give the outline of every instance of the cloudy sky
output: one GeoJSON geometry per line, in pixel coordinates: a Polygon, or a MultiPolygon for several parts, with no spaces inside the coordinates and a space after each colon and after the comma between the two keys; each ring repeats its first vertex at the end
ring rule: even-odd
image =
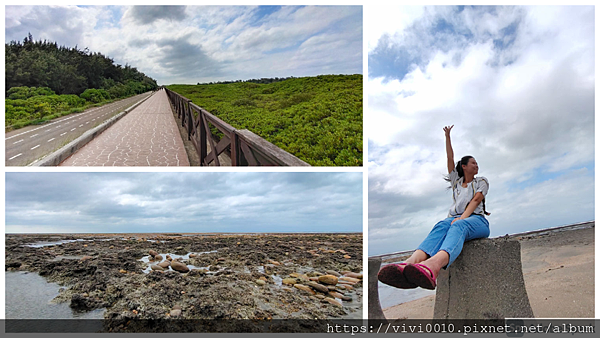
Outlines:
{"type": "Polygon", "coordinates": [[[473,155],[479,163],[479,175],[489,178],[490,188],[486,201],[492,236],[594,220],[594,7],[433,7],[365,7],[365,22],[369,23],[367,36],[369,69],[368,91],[369,201],[369,255],[414,249],[425,237],[437,221],[445,217],[451,204],[451,194],[442,176],[447,173],[443,126],[454,124],[452,138],[456,160],[465,155],[473,155]]]}
{"type": "Polygon", "coordinates": [[[174,232],[362,232],[362,173],[158,173],[39,173],[6,173],[6,199],[5,220],[7,233],[27,233],[174,232]]]}
{"type": "Polygon", "coordinates": [[[237,6],[5,6],[5,43],[14,40],[22,41],[30,31],[35,40],[44,39],[55,41],[62,45],[99,52],[114,59],[117,64],[129,64],[157,80],[159,84],[189,83],[269,77],[310,76],[325,74],[362,74],[362,6],[313,7],[275,6],[247,7],[237,6]]]}

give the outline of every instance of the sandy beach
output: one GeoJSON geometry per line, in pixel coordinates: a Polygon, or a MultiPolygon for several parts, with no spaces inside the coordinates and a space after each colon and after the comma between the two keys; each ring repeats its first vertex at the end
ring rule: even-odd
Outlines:
{"type": "MultiPolygon", "coordinates": [[[[521,250],[524,278],[531,306],[536,318],[595,318],[595,306],[594,302],[595,292],[594,281],[595,277],[594,260],[594,227],[586,229],[573,230],[536,236],[529,236],[517,237],[521,243],[521,250]]],[[[422,298],[383,309],[387,319],[429,319],[433,318],[435,299],[435,294],[422,298]]]]}

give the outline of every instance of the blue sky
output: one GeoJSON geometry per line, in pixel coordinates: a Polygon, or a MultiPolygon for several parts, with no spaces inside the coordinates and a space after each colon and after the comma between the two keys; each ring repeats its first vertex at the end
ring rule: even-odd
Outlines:
{"type": "Polygon", "coordinates": [[[454,124],[452,138],[456,160],[465,155],[473,155],[480,165],[479,175],[489,178],[490,188],[486,201],[492,236],[496,236],[585,221],[594,220],[594,72],[594,10],[593,6],[495,7],[467,7],[447,6],[425,7],[381,7],[367,8],[364,20],[370,24],[367,38],[369,64],[367,129],[369,152],[369,255],[414,249],[424,238],[436,222],[446,216],[451,203],[451,196],[442,177],[447,174],[443,126],[454,124]]]}
{"type": "Polygon", "coordinates": [[[157,80],[159,84],[190,83],[270,77],[307,76],[326,74],[362,74],[362,25],[362,6],[5,6],[5,42],[16,40],[22,41],[30,32],[35,39],[55,41],[62,45],[99,52],[114,59],[117,64],[129,64],[157,80]]]}
{"type": "Polygon", "coordinates": [[[133,173],[20,173],[8,172],[5,181],[6,200],[5,213],[5,232],[10,233],[52,233],[179,232],[362,232],[362,173],[245,173],[241,172],[133,173]]]}

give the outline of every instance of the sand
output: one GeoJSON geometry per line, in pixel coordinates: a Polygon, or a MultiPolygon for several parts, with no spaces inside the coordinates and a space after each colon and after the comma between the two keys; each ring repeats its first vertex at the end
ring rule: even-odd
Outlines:
{"type": "MultiPolygon", "coordinates": [[[[523,270],[526,289],[535,318],[595,318],[595,306],[594,302],[595,292],[594,282],[595,278],[594,261],[594,227],[586,229],[574,230],[534,237],[520,237],[523,270]]],[[[433,318],[435,299],[433,295],[384,309],[385,316],[389,319],[407,318],[412,319],[429,319],[433,318]]]]}

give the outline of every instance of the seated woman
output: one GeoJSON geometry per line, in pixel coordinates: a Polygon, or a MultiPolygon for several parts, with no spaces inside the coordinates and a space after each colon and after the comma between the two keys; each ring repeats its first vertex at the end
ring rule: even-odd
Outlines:
{"type": "Polygon", "coordinates": [[[465,156],[454,166],[454,156],[450,138],[450,132],[453,126],[447,126],[443,128],[445,133],[448,171],[449,176],[445,179],[451,183],[453,202],[447,218],[437,223],[428,235],[411,256],[404,263],[387,265],[379,271],[378,278],[382,283],[399,288],[407,289],[419,287],[427,289],[435,289],[437,277],[441,268],[447,269],[459,255],[465,241],[489,236],[489,224],[484,215],[490,215],[485,210],[485,196],[488,192],[489,184],[485,177],[475,177],[478,173],[478,164],[472,156],[465,156]]]}

